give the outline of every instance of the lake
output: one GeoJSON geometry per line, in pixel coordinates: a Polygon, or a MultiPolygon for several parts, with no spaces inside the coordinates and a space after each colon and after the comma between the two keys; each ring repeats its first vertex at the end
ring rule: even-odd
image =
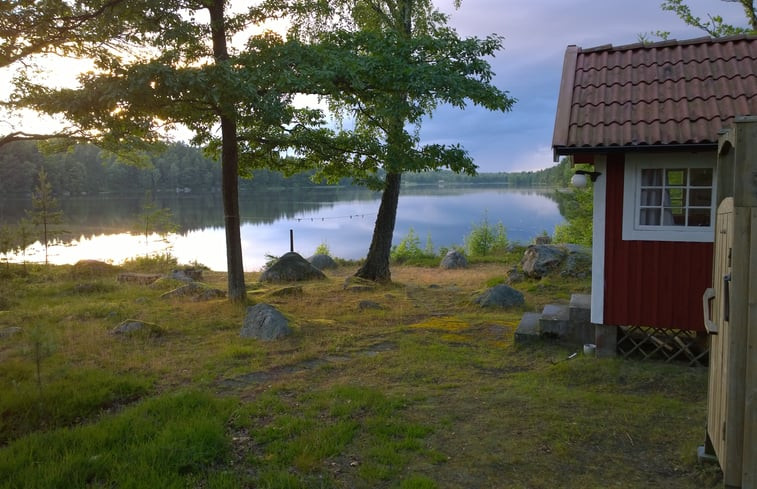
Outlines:
{"type": "MultiPolygon", "coordinates": [[[[145,254],[169,252],[182,263],[199,262],[214,270],[226,271],[222,202],[219,195],[165,194],[155,196],[156,205],[170,209],[178,231],[162,237],[152,233],[146,237],[138,231],[143,196],[114,196],[82,197],[59,199],[66,223],[57,226],[67,231],[63,243],[49,248],[49,262],[56,264],[71,264],[81,259],[94,259],[119,263],[126,259],[145,254]]],[[[334,257],[357,259],[366,256],[379,204],[380,194],[357,188],[308,188],[248,193],[240,196],[242,246],[245,271],[259,270],[267,260],[266,255],[278,256],[290,250],[290,229],[294,236],[294,250],[306,257],[311,255],[320,244],[325,243],[334,257]]],[[[485,219],[493,226],[502,221],[510,241],[525,243],[545,230],[552,235],[555,225],[565,222],[549,190],[517,189],[494,187],[442,188],[432,187],[404,187],[400,197],[393,243],[398,244],[412,229],[419,238],[421,247],[425,247],[429,235],[435,249],[463,244],[464,237],[485,219]]],[[[32,204],[26,200],[0,200],[0,224],[15,223],[32,204]]],[[[30,262],[44,262],[44,249],[39,242],[27,248],[25,259],[30,262]]],[[[11,261],[20,261],[23,257],[15,256],[11,261]]]]}

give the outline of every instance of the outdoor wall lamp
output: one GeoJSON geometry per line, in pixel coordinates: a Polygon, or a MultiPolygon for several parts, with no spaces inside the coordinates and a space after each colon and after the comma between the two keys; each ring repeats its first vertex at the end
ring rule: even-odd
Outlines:
{"type": "Polygon", "coordinates": [[[601,174],[600,172],[581,170],[576,170],[574,174],[571,179],[571,184],[578,188],[582,188],[586,186],[587,182],[587,175],[593,183],[594,183],[601,174]]]}

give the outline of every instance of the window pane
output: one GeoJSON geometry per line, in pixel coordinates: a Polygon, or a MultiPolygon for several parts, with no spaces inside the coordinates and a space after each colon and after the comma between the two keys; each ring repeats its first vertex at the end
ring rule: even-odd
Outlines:
{"type": "Polygon", "coordinates": [[[689,205],[697,207],[710,207],[712,202],[712,190],[708,188],[706,189],[693,189],[689,191],[689,205]]]}
{"type": "Polygon", "coordinates": [[[686,215],[683,207],[667,207],[663,209],[663,225],[668,226],[686,226],[686,215]]]}
{"type": "Polygon", "coordinates": [[[641,206],[658,206],[662,205],[662,190],[658,189],[643,189],[641,192],[641,206]]]}
{"type": "Polygon", "coordinates": [[[640,209],[640,225],[660,225],[660,209],[640,209]]]}
{"type": "Polygon", "coordinates": [[[696,186],[711,187],[713,182],[713,170],[708,168],[695,168],[690,170],[691,186],[696,186]]]}
{"type": "Polygon", "coordinates": [[[662,169],[642,169],[642,186],[662,186],[662,169]]]}
{"type": "Polygon", "coordinates": [[[666,185],[677,186],[686,185],[687,181],[686,175],[688,171],[685,169],[667,169],[666,172],[666,185]]]}
{"type": "Polygon", "coordinates": [[[683,207],[686,202],[686,190],[681,188],[672,188],[665,190],[665,205],[672,207],[683,207]]]}
{"type": "Polygon", "coordinates": [[[705,227],[710,225],[710,220],[711,212],[709,208],[707,209],[690,209],[689,212],[688,225],[691,226],[701,227],[705,227]]]}

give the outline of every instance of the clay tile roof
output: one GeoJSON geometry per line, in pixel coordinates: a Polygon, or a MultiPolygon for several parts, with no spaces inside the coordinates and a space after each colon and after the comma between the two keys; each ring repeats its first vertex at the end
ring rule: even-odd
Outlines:
{"type": "Polygon", "coordinates": [[[706,38],[614,47],[610,45],[587,49],[570,45],[566,50],[553,139],[555,155],[674,145],[710,147],[717,145],[718,132],[729,125],[735,116],[757,115],[757,35],[741,35],[721,39],[706,38]]]}

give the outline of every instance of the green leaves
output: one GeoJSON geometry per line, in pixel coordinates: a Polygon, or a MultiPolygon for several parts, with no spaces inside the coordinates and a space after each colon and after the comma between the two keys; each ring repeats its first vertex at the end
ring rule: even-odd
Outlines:
{"type": "Polygon", "coordinates": [[[707,19],[705,20],[693,14],[689,6],[685,4],[683,0],[666,0],[662,3],[661,8],[666,11],[670,11],[674,13],[687,24],[702,30],[712,37],[723,37],[740,34],[753,33],[757,31],[757,15],[755,11],[754,2],[751,0],[723,0],[726,1],[740,3],[743,7],[749,27],[741,27],[725,23],[722,16],[707,14],[707,19]]]}
{"type": "MultiPolygon", "coordinates": [[[[233,114],[239,142],[241,174],[248,174],[253,168],[270,167],[288,174],[315,167],[318,178],[334,181],[346,176],[375,184],[378,171],[399,172],[432,170],[445,167],[472,175],[476,166],[460,145],[422,145],[415,133],[425,117],[429,117],[440,103],[464,109],[469,103],[499,111],[509,111],[515,100],[491,84],[494,75],[486,59],[502,47],[502,37],[460,38],[428,0],[412,3],[412,12],[403,12],[404,2],[363,1],[355,3],[300,0],[289,13],[295,19],[324,19],[341,13],[341,21],[313,27],[309,43],[295,36],[285,41],[280,35],[269,32],[249,37],[239,51],[230,50],[228,58],[213,60],[209,51],[210,25],[199,20],[199,13],[207,7],[200,2],[173,0],[157,4],[146,0],[114,0],[108,8],[121,16],[112,31],[93,23],[87,25],[103,36],[118,34],[116,39],[135,44],[127,57],[124,51],[107,50],[94,52],[99,71],[83,74],[78,88],[56,90],[19,79],[14,105],[63,116],[83,131],[83,135],[114,151],[131,153],[169,138],[166,130],[183,125],[193,133],[192,142],[217,153],[221,145],[217,126],[221,114],[233,114]],[[317,96],[331,111],[294,104],[299,95],[317,96]],[[323,25],[341,26],[324,31],[323,25]]],[[[283,15],[280,2],[272,2],[223,18],[229,37],[268,15],[283,15]]]]}

